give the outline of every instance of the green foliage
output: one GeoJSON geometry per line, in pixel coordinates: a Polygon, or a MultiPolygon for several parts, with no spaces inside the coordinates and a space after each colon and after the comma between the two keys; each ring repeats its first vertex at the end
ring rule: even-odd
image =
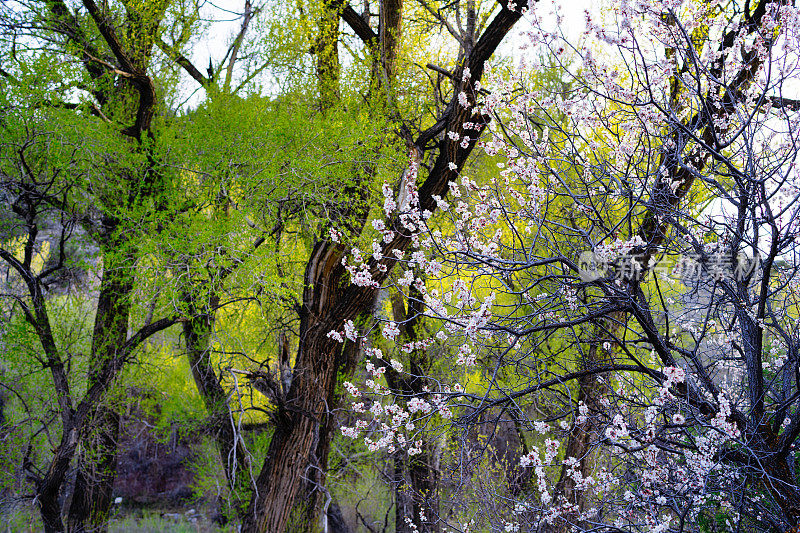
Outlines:
{"type": "MultiPolygon", "coordinates": [[[[72,267],[88,276],[89,283],[46,298],[59,352],[66,362],[73,400],[85,393],[93,348],[95,301],[100,280],[111,272],[133,281],[134,291],[119,297],[133,306],[126,328],[130,334],[154,319],[207,312],[216,318],[208,335],[209,361],[230,397],[236,421],[266,423],[265,410],[275,408],[230,371],[274,366],[278,332],[290,334],[292,351],[297,347],[297,308],[302,299],[305,267],[315,242],[331,227],[351,228],[350,244],[368,242],[372,234],[357,235],[384,181],[394,184],[407,162],[407,149],[394,133],[401,124],[383,114],[400,110],[421,127],[430,126],[431,111],[449,95],[435,95],[426,70],[414,65],[434,61],[451,70],[460,62],[458,47],[442,47],[443,27],[432,31],[421,6],[408,5],[411,22],[402,41],[396,87],[375,89],[373,59],[367,52],[349,50],[339,78],[322,106],[317,101],[313,58],[306,53],[319,42],[314,29],[321,15],[320,2],[267,2],[238,52],[242,60],[230,69],[212,63],[214,78],[205,88],[207,98],[187,112],[177,64],[157,46],[160,40],[186,54],[210,25],[196,0],[102,2],[101,10],[136,67],[154,80],[158,99],[152,128],[140,140],[121,133],[132,124],[139,98],[134,86],[102,62],[115,56],[87,11],[70,9],[97,57],[92,65],[105,73],[99,77],[87,74],[83,44],[54,31],[47,9],[37,7],[20,18],[50,28],[16,44],[12,78],[0,77],[0,173],[40,186],[43,180],[60,204],[45,206],[53,220],[66,220],[80,230],[67,241],[72,267]],[[119,221],[114,234],[101,236],[89,228],[105,219],[119,221]],[[19,152],[23,152],[30,169],[20,175],[19,152]]],[[[209,498],[230,498],[215,443],[196,436],[208,430],[209,417],[186,357],[186,341],[179,326],[152,338],[131,356],[104,400],[106,406],[146,418],[162,438],[178,426],[182,436],[199,441],[194,469],[196,490],[209,498]]],[[[38,339],[12,303],[9,322],[2,331],[0,358],[17,395],[5,408],[12,430],[2,443],[3,488],[12,486],[28,442],[34,465],[46,465],[60,437],[52,378],[45,368],[38,339]]],[[[341,504],[377,521],[383,520],[393,499],[372,459],[359,459],[363,446],[337,436],[331,460],[331,490],[341,504]]],[[[114,520],[110,530],[177,531],[184,527],[149,517],[114,520]]],[[[261,465],[272,431],[247,436],[254,467],[261,465]]],[[[449,347],[442,344],[438,360],[425,362],[426,370],[448,371],[449,347]]],[[[17,238],[25,228],[0,218],[0,238],[17,238]]],[[[480,1],[479,23],[485,24],[493,3],[480,1]]],[[[484,386],[485,376],[475,373],[476,391],[484,386]]],[[[11,41],[1,41],[0,48],[4,60],[11,41]]]]}
{"type": "Polygon", "coordinates": [[[232,526],[224,527],[211,523],[209,519],[201,516],[197,517],[193,515],[187,516],[180,512],[170,512],[160,513],[151,511],[118,518],[112,518],[109,522],[109,533],[230,533],[237,530],[232,526]]]}
{"type": "MultiPolygon", "coordinates": [[[[20,314],[14,313],[9,321],[3,324],[0,357],[0,365],[4,386],[2,392],[6,400],[4,412],[6,419],[0,446],[0,487],[20,489],[18,469],[25,459],[35,465],[45,462],[52,456],[52,450],[61,437],[60,424],[54,423],[58,418],[55,391],[50,374],[43,364],[43,356],[38,339],[30,326],[20,314]]],[[[49,299],[48,308],[54,323],[54,335],[59,348],[68,356],[67,363],[72,371],[69,375],[71,389],[79,395],[86,387],[86,372],[90,341],[86,334],[91,328],[87,311],[90,302],[82,295],[65,295],[49,299]]]]}
{"type": "Polygon", "coordinates": [[[389,475],[393,466],[389,457],[376,461],[374,457],[366,453],[366,448],[361,440],[355,441],[337,434],[332,443],[329,458],[329,472],[326,486],[335,500],[344,511],[350,510],[350,515],[360,514],[366,522],[374,526],[388,522],[389,530],[394,522],[394,505],[392,489],[385,481],[389,475]]]}
{"type": "MultiPolygon", "coordinates": [[[[194,493],[200,498],[209,502],[230,502],[230,488],[225,481],[225,472],[221,463],[219,450],[215,442],[209,438],[203,438],[195,447],[195,457],[190,467],[193,474],[192,488],[194,493]]],[[[236,519],[234,510],[229,508],[219,510],[229,519],[236,519]]]]}
{"type": "Polygon", "coordinates": [[[160,343],[158,338],[141,352],[136,363],[128,367],[117,390],[122,395],[121,400],[127,396],[125,389],[132,388],[142,392],[136,399],[137,407],[154,418],[157,431],[166,436],[177,426],[185,435],[194,433],[206,417],[206,411],[195,384],[187,359],[175,351],[172,343],[175,339],[164,338],[160,343]]]}
{"type": "Polygon", "coordinates": [[[698,524],[702,533],[715,533],[725,531],[730,531],[736,521],[727,512],[720,510],[706,509],[698,515],[698,524]]]}
{"type": "Polygon", "coordinates": [[[18,505],[11,505],[0,509],[0,532],[5,533],[36,533],[42,530],[41,521],[33,503],[18,505]]]}

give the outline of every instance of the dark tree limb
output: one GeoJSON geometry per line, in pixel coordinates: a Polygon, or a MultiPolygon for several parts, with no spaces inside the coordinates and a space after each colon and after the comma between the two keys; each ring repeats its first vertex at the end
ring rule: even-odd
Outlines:
{"type": "Polygon", "coordinates": [[[163,53],[181,67],[196,81],[203,87],[206,88],[212,83],[212,79],[203,75],[194,65],[191,61],[173,47],[168,44],[162,39],[157,39],[156,44],[163,53]]]}

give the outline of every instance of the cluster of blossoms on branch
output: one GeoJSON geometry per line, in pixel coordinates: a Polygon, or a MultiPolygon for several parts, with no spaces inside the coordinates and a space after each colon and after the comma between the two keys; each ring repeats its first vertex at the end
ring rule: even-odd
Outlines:
{"type": "Polygon", "coordinates": [[[516,461],[529,482],[484,519],[508,531],[565,523],[577,529],[612,527],[627,531],[673,531],[710,513],[734,522],[747,515],[754,529],[794,523],[790,502],[800,497],[796,481],[777,477],[759,462],[768,457],[786,459],[800,430],[796,385],[798,322],[777,306],[797,306],[791,215],[798,215],[799,183],[793,161],[797,154],[798,108],[777,108],[782,81],[798,71],[799,10],[783,2],[765,2],[758,20],[727,2],[618,1],[603,22],[586,15],[585,43],[578,47],[534,24],[527,47],[550,53],[548,62],[523,64],[509,78],[485,84],[492,90],[473,106],[470,72],[465,69],[457,101],[476,116],[459,131],[444,131],[442,140],[470,144],[473,124],[495,118],[478,145],[492,171],[478,179],[462,173],[449,183],[448,195],[431,197],[440,215],[422,209],[415,181],[421,163],[413,157],[396,196],[391,185],[383,184],[383,217],[372,221],[371,255],[354,248],[344,262],[354,284],[379,288],[372,275],[392,264],[397,271],[379,290],[399,292],[420,304],[436,332],[431,337],[403,343],[400,323],[385,319],[381,336],[393,346],[387,355],[349,322],[329,337],[364,344],[367,359],[364,385],[346,384],[356,425],[341,428],[345,437],[362,438],[370,451],[422,453],[427,432],[444,424],[467,432],[470,422],[496,410],[513,413],[526,449],[516,461]],[[672,282],[662,290],[658,276],[581,278],[577,258],[587,248],[605,262],[633,252],[645,257],[688,252],[707,258],[711,250],[762,257],[766,265],[786,264],[773,291],[766,269],[749,271],[734,279],[705,276],[693,290],[672,282]],[[433,351],[453,358],[444,375],[415,376],[401,362],[405,353],[433,351]],[[428,383],[419,395],[397,395],[385,384],[387,371],[428,383]],[[692,189],[701,200],[716,195],[737,208],[710,215],[688,199],[692,189]],[[388,249],[398,231],[410,239],[410,250],[388,249]],[[531,84],[547,68],[563,77],[559,82],[531,84]],[[759,193],[763,199],[748,207],[741,202],[759,193]],[[553,403],[541,416],[543,401],[553,403]]]}

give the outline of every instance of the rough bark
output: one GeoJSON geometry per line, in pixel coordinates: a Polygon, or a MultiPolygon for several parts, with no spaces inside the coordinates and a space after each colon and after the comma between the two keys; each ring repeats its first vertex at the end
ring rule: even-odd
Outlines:
{"type": "MultiPolygon", "coordinates": [[[[78,455],[76,481],[68,516],[69,529],[76,532],[91,531],[105,531],[108,514],[111,505],[113,485],[116,475],[116,452],[120,426],[120,418],[113,405],[99,405],[91,420],[91,431],[86,431],[81,440],[81,451],[78,455]]],[[[106,361],[118,358],[128,336],[128,324],[130,316],[130,300],[134,283],[132,267],[134,263],[131,251],[125,249],[129,244],[112,236],[118,227],[118,221],[109,219],[105,227],[110,243],[105,250],[103,273],[96,311],[88,378],[89,387],[102,380],[106,361]]]]}
{"type": "MultiPolygon", "coordinates": [[[[306,510],[305,515],[306,520],[305,531],[309,533],[314,533],[320,530],[325,531],[319,524],[326,524],[330,525],[328,520],[331,509],[332,497],[325,487],[328,471],[328,458],[332,442],[336,429],[336,419],[333,415],[333,411],[338,405],[340,401],[340,396],[334,388],[327,400],[328,409],[319,425],[315,439],[314,452],[310,458],[305,477],[306,510]]],[[[355,343],[347,342],[341,351],[335,362],[335,366],[339,369],[337,373],[349,373],[359,353],[359,348],[355,343]]]]}
{"type": "MultiPolygon", "coordinates": [[[[300,482],[307,469],[308,460],[319,441],[319,425],[325,422],[330,412],[328,402],[335,393],[338,354],[342,345],[326,336],[328,332],[338,326],[332,307],[338,300],[343,287],[342,278],[345,271],[340,262],[342,250],[332,243],[321,241],[316,245],[306,269],[304,294],[300,328],[300,342],[291,384],[284,406],[279,406],[276,427],[264,465],[256,482],[257,491],[253,498],[243,523],[243,531],[284,531],[300,482]]],[[[354,317],[359,308],[355,307],[347,310],[347,318],[354,317]]]]}
{"type": "Polygon", "coordinates": [[[37,485],[37,491],[40,513],[46,533],[59,533],[65,531],[61,515],[61,505],[59,499],[60,492],[72,459],[78,444],[78,431],[74,428],[65,428],[60,442],[46,474],[37,485]]]}
{"type": "Polygon", "coordinates": [[[68,527],[70,532],[79,533],[90,531],[95,532],[107,531],[107,523],[112,500],[113,485],[116,478],[116,452],[120,429],[120,416],[114,408],[100,406],[92,419],[93,435],[83,439],[81,453],[78,457],[76,478],[68,516],[68,527]]]}
{"type": "Polygon", "coordinates": [[[302,476],[308,464],[308,457],[312,448],[316,426],[327,411],[324,392],[332,390],[335,376],[333,357],[323,355],[315,362],[312,355],[335,351],[339,347],[317,331],[310,334],[301,354],[304,369],[311,370],[294,377],[285,411],[272,439],[265,463],[256,482],[259,491],[253,499],[243,524],[243,531],[284,531],[302,476]]]}
{"type": "Polygon", "coordinates": [[[385,87],[391,89],[397,70],[396,60],[397,60],[399,42],[402,37],[402,24],[403,0],[385,0],[381,2],[380,13],[380,38],[381,64],[385,78],[385,87]]]}

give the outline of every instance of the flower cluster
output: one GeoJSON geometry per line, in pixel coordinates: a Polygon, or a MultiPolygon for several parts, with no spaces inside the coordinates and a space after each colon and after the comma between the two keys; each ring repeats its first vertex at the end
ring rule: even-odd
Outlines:
{"type": "MultiPolygon", "coordinates": [[[[403,325],[382,317],[382,333],[396,359],[368,348],[366,389],[348,390],[360,403],[370,401],[356,426],[341,429],[351,439],[364,434],[368,449],[422,453],[426,427],[452,420],[479,420],[492,405],[511,411],[528,452],[518,454],[518,465],[530,475],[536,494],[507,496],[515,515],[490,518],[496,530],[516,531],[524,520],[532,531],[546,523],[606,525],[627,531],[669,531],[677,519],[697,520],[709,494],[721,495],[717,507],[737,498],[755,510],[770,506],[740,493],[746,479],[758,483],[758,452],[737,466],[724,451],[732,447],[745,457],[760,426],[779,428],[779,437],[800,425],[798,416],[754,404],[782,396],[776,390],[757,399],[747,397],[751,388],[791,382],[788,352],[795,324],[770,344],[759,384],[741,356],[756,345],[746,343],[787,318],[752,303],[759,295],[750,287],[732,287],[725,278],[706,292],[690,291],[673,282],[668,291],[644,275],[631,283],[579,277],[574,258],[589,246],[598,261],[610,263],[633,253],[647,256],[693,249],[699,254],[752,236],[728,234],[737,224],[707,221],[680,202],[710,166],[725,156],[728,170],[751,167],[757,176],[771,164],[782,171],[765,180],[777,194],[753,207],[759,221],[774,220],[773,231],[793,231],[789,213],[800,192],[800,177],[781,166],[797,154],[793,145],[773,132],[762,139],[737,138],[759,125],[742,123],[770,110],[754,110],[778,90],[764,71],[765,65],[796,73],[786,52],[777,67],[775,42],[797,43],[800,32],[798,9],[786,5],[767,7],[758,31],[718,3],[623,1],[607,13],[616,23],[608,24],[587,14],[586,45],[570,47],[559,33],[533,28],[528,46],[562,58],[571,53],[580,77],[565,69],[571,90],[550,90],[526,85],[540,65],[531,62],[506,80],[492,80],[492,91],[482,97],[471,91],[472,75],[465,67],[453,103],[479,116],[440,133],[443,145],[469,147],[483,131],[477,145],[493,168],[487,177],[465,176],[463,161],[445,162],[447,181],[424,205],[435,205],[439,215],[421,209],[415,179],[419,163],[413,156],[397,195],[384,184],[384,220],[373,220],[372,267],[357,249],[350,254],[352,282],[369,285],[379,262],[388,257],[398,272],[382,286],[420,304],[435,330],[429,339],[402,340],[403,325]],[[434,348],[452,361],[440,375],[414,377],[436,386],[417,395],[390,394],[380,380],[407,371],[399,359],[434,348]],[[709,114],[708,136],[690,140],[682,132],[698,128],[697,109],[709,114]],[[410,240],[409,250],[383,250],[399,232],[410,240]],[[735,102],[725,100],[732,82],[747,78],[735,102]],[[726,152],[696,155],[712,137],[726,152]],[[741,420],[752,410],[764,418],[750,427],[741,420]],[[711,46],[725,35],[736,44],[729,50],[711,46]],[[748,160],[756,145],[772,159],[748,160]],[[768,210],[779,205],[787,220],[777,220],[768,210]],[[582,447],[580,455],[564,456],[567,450],[582,447]],[[692,32],[709,36],[698,41],[692,32]],[[486,127],[487,116],[498,118],[486,127]]],[[[711,197],[728,184],[716,183],[701,193],[711,197]]],[[[784,130],[797,131],[800,117],[788,118],[784,130]]],[[[332,338],[353,340],[348,325],[332,338]]],[[[747,197],[746,191],[728,192],[728,198],[747,197]]],[[[787,278],[781,287],[795,288],[787,278]]]]}

